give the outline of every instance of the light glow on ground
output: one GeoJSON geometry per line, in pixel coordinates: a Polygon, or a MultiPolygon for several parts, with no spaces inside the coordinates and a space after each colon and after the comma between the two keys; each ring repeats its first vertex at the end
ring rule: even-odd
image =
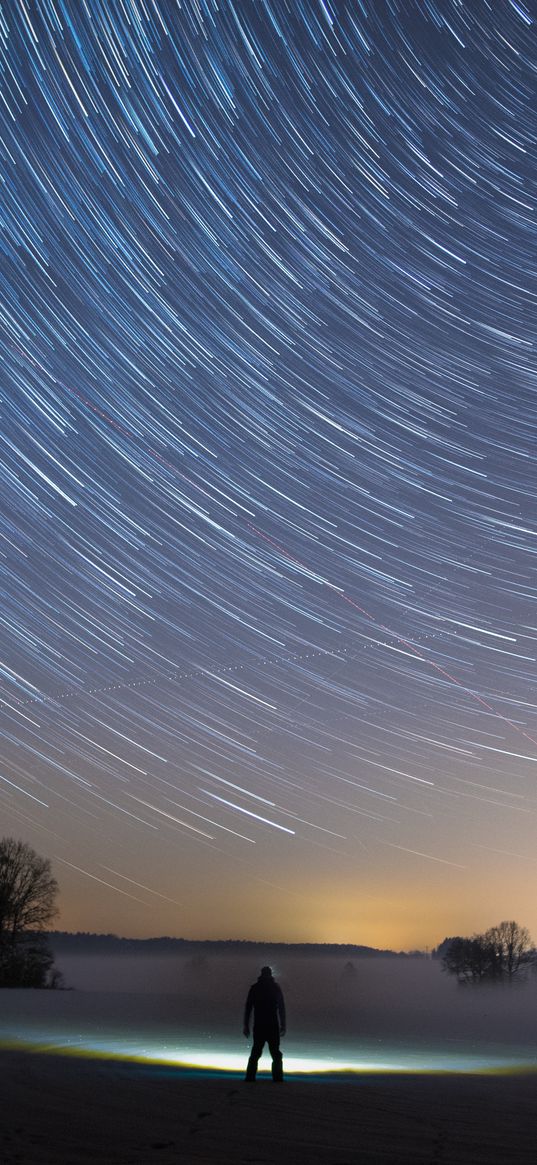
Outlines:
{"type": "MultiPolygon", "coordinates": [[[[368,1055],[342,1059],[336,1057],[298,1056],[286,1056],[284,1063],[285,1074],[296,1076],[352,1076],[376,1074],[441,1074],[504,1075],[537,1073],[537,1058],[515,1059],[511,1057],[494,1057],[472,1053],[409,1052],[404,1054],[394,1049],[392,1057],[385,1048],[382,1056],[372,1057],[368,1055]]],[[[62,1041],[51,1039],[38,1041],[7,1039],[0,1040],[0,1050],[18,1051],[92,1059],[106,1059],[129,1063],[166,1066],[177,1070],[244,1074],[247,1054],[213,1050],[201,1050],[187,1046],[133,1046],[133,1042],[112,1040],[84,1042],[77,1040],[62,1041]]],[[[265,1056],[260,1063],[259,1075],[269,1075],[271,1062],[265,1056]]]]}

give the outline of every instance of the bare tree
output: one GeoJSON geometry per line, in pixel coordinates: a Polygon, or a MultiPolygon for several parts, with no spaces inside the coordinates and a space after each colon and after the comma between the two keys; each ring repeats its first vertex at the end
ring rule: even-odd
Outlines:
{"type": "Polygon", "coordinates": [[[475,935],[471,938],[459,937],[451,939],[442,957],[442,965],[443,969],[457,976],[459,983],[478,983],[492,977],[493,957],[493,951],[484,936],[475,935]]]}
{"type": "Polygon", "coordinates": [[[502,922],[487,931],[483,937],[493,951],[493,959],[495,972],[498,976],[512,981],[515,976],[521,978],[528,968],[535,963],[535,951],[527,928],[521,926],[514,920],[502,922]]]}
{"type": "Polygon", "coordinates": [[[57,913],[55,901],[59,886],[52,874],[49,860],[40,857],[29,845],[8,837],[0,839],[0,986],[44,986],[52,979],[57,980],[53,968],[53,957],[46,943],[45,929],[57,913]]]}
{"type": "Polygon", "coordinates": [[[476,934],[470,938],[458,937],[444,940],[440,948],[443,969],[457,976],[460,983],[474,983],[500,981],[512,982],[516,975],[521,980],[529,968],[537,965],[537,953],[534,948],[528,930],[514,921],[505,921],[481,934],[476,934]]]}

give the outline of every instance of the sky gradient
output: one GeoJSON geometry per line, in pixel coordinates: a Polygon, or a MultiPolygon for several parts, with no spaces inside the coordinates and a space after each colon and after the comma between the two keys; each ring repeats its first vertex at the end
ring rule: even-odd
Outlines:
{"type": "Polygon", "coordinates": [[[0,833],[20,837],[50,858],[61,888],[59,927],[124,934],[361,943],[409,949],[515,917],[537,937],[536,527],[537,43],[533,12],[523,3],[284,1],[16,0],[0,15],[2,207],[2,688],[3,761],[0,771],[0,833]]]}

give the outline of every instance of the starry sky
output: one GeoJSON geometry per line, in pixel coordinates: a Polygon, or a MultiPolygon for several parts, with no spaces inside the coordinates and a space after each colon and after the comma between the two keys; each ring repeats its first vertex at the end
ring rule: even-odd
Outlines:
{"type": "Polygon", "coordinates": [[[514,918],[537,934],[536,529],[537,11],[516,0],[219,0],[14,0],[0,13],[1,271],[2,710],[1,833],[20,837],[50,859],[60,886],[58,927],[124,934],[362,943],[409,949],[514,918]]]}

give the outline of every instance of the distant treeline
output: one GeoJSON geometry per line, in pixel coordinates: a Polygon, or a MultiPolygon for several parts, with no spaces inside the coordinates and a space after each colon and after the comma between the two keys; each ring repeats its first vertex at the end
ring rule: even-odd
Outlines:
{"type": "Polygon", "coordinates": [[[251,954],[273,952],[297,955],[318,955],[323,954],[359,958],[410,958],[425,957],[422,951],[398,952],[354,944],[274,943],[232,939],[226,940],[194,940],[164,936],[146,939],[123,938],[113,934],[98,934],[86,932],[76,932],[50,931],[49,942],[56,955],[60,953],[131,954],[196,953],[229,954],[246,953],[251,954]]]}

